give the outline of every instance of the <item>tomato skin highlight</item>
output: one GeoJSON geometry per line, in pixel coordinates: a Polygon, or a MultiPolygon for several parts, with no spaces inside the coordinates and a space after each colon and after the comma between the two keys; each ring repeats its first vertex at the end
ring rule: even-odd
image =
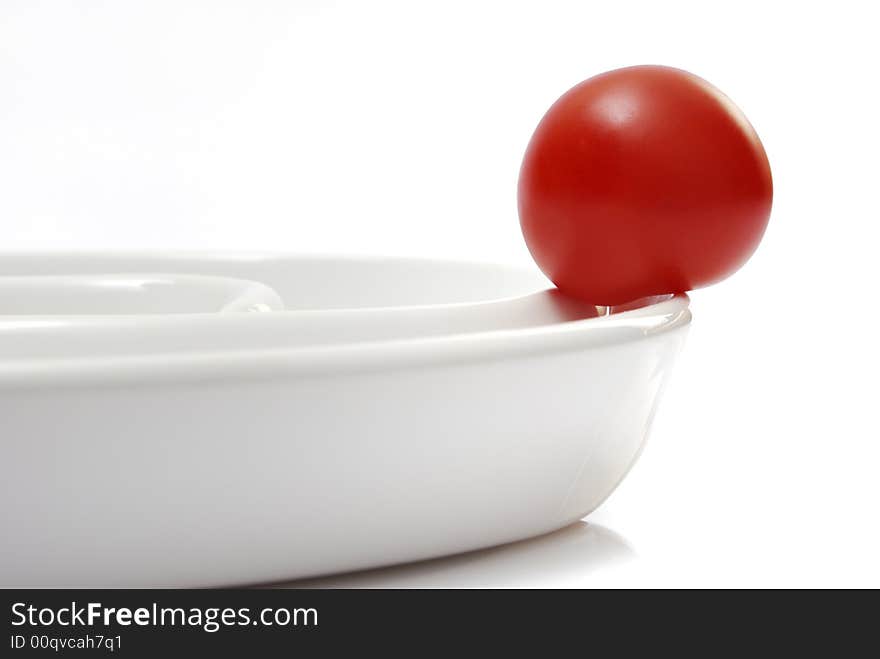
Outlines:
{"type": "Polygon", "coordinates": [[[528,247],[538,266],[563,292],[596,305],[616,305],[651,295],[680,292],[712,284],[732,274],[748,260],[763,236],[771,212],[773,190],[769,162],[759,138],[741,111],[723,94],[703,79],[679,69],[657,66],[637,66],[606,72],[576,85],[553,104],[535,130],[524,156],[518,184],[519,221],[528,247]]]}

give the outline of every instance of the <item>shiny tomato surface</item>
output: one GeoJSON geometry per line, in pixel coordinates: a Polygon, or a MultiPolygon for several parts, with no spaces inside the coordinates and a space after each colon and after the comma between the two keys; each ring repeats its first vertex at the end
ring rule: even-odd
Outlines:
{"type": "Polygon", "coordinates": [[[738,269],[752,255],[766,228],[772,204],[772,180],[768,160],[759,138],[740,110],[724,95],[701,78],[681,70],[657,66],[637,66],[604,73],[580,83],[558,99],[541,120],[527,148],[519,177],[518,197],[521,226],[528,246],[539,267],[562,291],[596,305],[615,305],[650,295],[686,291],[719,281],[738,269]]]}

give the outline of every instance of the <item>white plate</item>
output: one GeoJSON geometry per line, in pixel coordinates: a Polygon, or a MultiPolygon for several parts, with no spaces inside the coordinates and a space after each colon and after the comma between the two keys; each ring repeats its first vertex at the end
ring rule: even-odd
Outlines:
{"type": "Polygon", "coordinates": [[[559,528],[589,513],[616,487],[640,452],[660,392],[690,320],[686,296],[656,298],[617,309],[599,309],[563,299],[538,274],[509,267],[425,261],[235,255],[97,254],[9,254],[0,256],[0,290],[10,295],[25,277],[52,277],[55,285],[85,277],[171,272],[179,285],[153,292],[146,308],[132,301],[68,304],[27,315],[0,314],[0,481],[4,490],[0,506],[0,586],[203,586],[283,580],[428,558],[516,540],[559,528]],[[238,280],[239,290],[256,291],[271,309],[263,313],[209,313],[218,300],[191,299],[192,313],[180,307],[182,289],[191,275],[238,280]],[[270,310],[283,299],[287,311],[270,310]]]}

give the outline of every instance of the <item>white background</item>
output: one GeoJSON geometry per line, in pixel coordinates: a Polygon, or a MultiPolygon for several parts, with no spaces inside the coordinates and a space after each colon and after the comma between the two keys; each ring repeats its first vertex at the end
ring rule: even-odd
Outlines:
{"type": "Polygon", "coordinates": [[[639,63],[667,64],[691,70],[719,86],[746,112],[764,141],[775,175],[775,209],[763,245],[745,268],[729,281],[693,294],[694,325],[639,465],[589,522],[536,541],[429,563],[323,581],[342,585],[565,586],[880,586],[880,435],[878,431],[878,154],[880,150],[877,25],[869,3],[669,2],[281,2],[251,1],[51,2],[3,0],[0,17],[0,249],[116,247],[256,249],[433,256],[531,264],[516,222],[515,185],[519,162],[530,133],[549,104],[572,84],[603,70],[639,63]]]}

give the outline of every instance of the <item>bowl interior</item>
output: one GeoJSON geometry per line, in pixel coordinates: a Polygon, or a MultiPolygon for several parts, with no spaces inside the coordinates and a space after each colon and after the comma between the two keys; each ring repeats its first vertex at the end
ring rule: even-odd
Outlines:
{"type": "Polygon", "coordinates": [[[424,260],[420,259],[300,256],[292,257],[256,254],[214,254],[107,252],[106,253],[10,254],[0,255],[0,277],[29,275],[62,276],[113,273],[119,274],[153,272],[187,274],[242,279],[261,283],[276,291],[289,310],[416,306],[485,302],[521,296],[553,287],[538,271],[502,265],[424,260]]]}
{"type": "Polygon", "coordinates": [[[0,317],[23,316],[68,316],[167,314],[281,310],[284,306],[279,296],[270,288],[260,283],[220,277],[162,274],[100,274],[39,275],[0,277],[0,317]]]}

